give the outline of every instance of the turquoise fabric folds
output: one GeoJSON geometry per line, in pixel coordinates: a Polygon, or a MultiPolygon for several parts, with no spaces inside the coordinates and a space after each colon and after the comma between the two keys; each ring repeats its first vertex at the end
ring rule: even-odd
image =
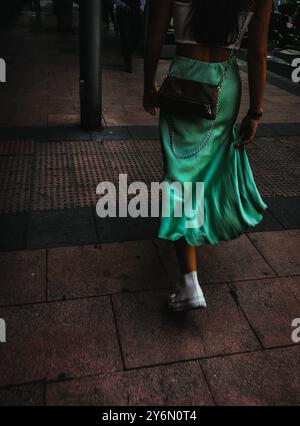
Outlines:
{"type": "MultiPolygon", "coordinates": [[[[177,217],[174,213],[174,198],[179,196],[170,190],[168,194],[170,201],[170,216],[161,218],[160,227],[158,237],[174,241],[184,236],[189,245],[198,246],[204,244],[214,244],[235,238],[242,234],[248,229],[258,224],[263,219],[263,213],[267,206],[262,200],[255,183],[245,148],[235,150],[234,145],[239,139],[235,124],[240,105],[241,95],[241,80],[237,60],[233,59],[222,87],[221,93],[220,108],[216,121],[216,125],[210,140],[205,148],[192,158],[184,159],[177,159],[171,148],[169,126],[170,124],[177,154],[182,155],[191,153],[201,144],[210,128],[211,122],[202,118],[178,115],[170,115],[160,111],[160,132],[163,151],[165,170],[164,181],[170,184],[174,182],[191,182],[194,187],[196,182],[204,182],[204,203],[203,220],[199,227],[189,227],[186,222],[191,219],[184,215],[177,217]]],[[[204,82],[217,85],[227,62],[211,63],[199,61],[176,55],[170,67],[170,74],[182,78],[204,82]]],[[[194,190],[192,203],[196,202],[194,190]]]]}

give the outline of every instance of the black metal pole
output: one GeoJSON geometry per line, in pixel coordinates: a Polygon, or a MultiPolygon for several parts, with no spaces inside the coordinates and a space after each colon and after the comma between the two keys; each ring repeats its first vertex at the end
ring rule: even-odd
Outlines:
{"type": "Polygon", "coordinates": [[[101,76],[101,44],[102,0],[80,0],[80,89],[81,111],[81,124],[84,129],[89,130],[94,130],[101,127],[102,100],[101,85],[102,87],[101,76]]]}

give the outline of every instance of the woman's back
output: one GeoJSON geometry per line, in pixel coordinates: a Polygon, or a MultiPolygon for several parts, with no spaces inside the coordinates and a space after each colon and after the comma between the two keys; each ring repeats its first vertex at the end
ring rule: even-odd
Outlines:
{"type": "Polygon", "coordinates": [[[234,2],[240,6],[236,14],[236,28],[232,28],[225,38],[222,42],[217,42],[216,37],[220,32],[220,25],[226,27],[226,22],[218,22],[218,19],[224,19],[224,13],[213,8],[215,4],[212,2],[204,4],[203,11],[198,7],[202,21],[199,23],[200,33],[200,40],[197,36],[197,31],[195,31],[195,19],[199,18],[193,15],[198,12],[194,9],[193,0],[173,0],[173,12],[175,35],[175,39],[178,53],[196,59],[211,62],[223,61],[227,59],[230,53],[230,49],[234,47],[235,41],[234,32],[241,35],[240,40],[237,44],[237,48],[240,47],[242,38],[246,30],[253,15],[253,6],[255,2],[251,0],[243,0],[234,2]],[[210,16],[206,16],[208,13],[206,5],[210,5],[213,12],[210,16]]]}

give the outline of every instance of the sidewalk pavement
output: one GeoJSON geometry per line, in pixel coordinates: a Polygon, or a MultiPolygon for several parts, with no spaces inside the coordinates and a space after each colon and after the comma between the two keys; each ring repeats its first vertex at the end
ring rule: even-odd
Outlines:
{"type": "MultiPolygon", "coordinates": [[[[104,132],[83,132],[76,128],[79,119],[77,35],[59,36],[51,30],[52,17],[45,18],[45,28],[31,34],[27,17],[23,17],[20,25],[1,35],[1,40],[12,40],[3,47],[9,63],[8,83],[1,91],[0,136],[0,317],[6,321],[7,343],[0,343],[0,405],[90,404],[95,405],[244,405],[261,404],[300,405],[300,349],[292,339],[292,321],[300,316],[300,226],[299,146],[300,142],[299,97],[291,93],[291,84],[273,76],[267,87],[265,120],[255,144],[248,152],[258,187],[269,208],[262,224],[232,242],[198,248],[199,275],[208,303],[207,310],[173,314],[167,310],[167,297],[179,274],[172,243],[156,239],[158,222],[154,219],[99,219],[95,212],[95,187],[102,180],[117,182],[119,173],[128,173],[129,182],[140,180],[148,183],[162,178],[162,163],[157,131],[157,119],[146,115],[141,108],[142,60],[136,57],[134,74],[128,75],[119,70],[121,63],[110,35],[105,56],[104,77],[104,132]]],[[[161,79],[169,63],[163,60],[159,73],[161,79]]],[[[246,74],[241,63],[243,80],[246,85],[246,74]]],[[[244,96],[241,114],[247,109],[244,96]]]]}
{"type": "MultiPolygon", "coordinates": [[[[55,32],[55,19],[48,14],[43,19],[43,28],[29,26],[30,16],[25,16],[18,27],[1,32],[1,55],[7,62],[7,83],[1,87],[0,127],[16,127],[75,126],[80,124],[79,76],[79,53],[78,30],[75,24],[74,34],[62,35],[55,32]]],[[[103,101],[103,124],[109,126],[137,126],[141,125],[156,126],[158,119],[146,113],[141,106],[143,83],[143,61],[138,55],[134,61],[134,74],[128,74],[123,71],[123,65],[118,42],[113,32],[106,33],[104,44],[103,101]]],[[[266,87],[264,123],[300,123],[299,92],[297,85],[280,77],[269,76],[269,82],[266,87]]],[[[169,61],[163,59],[159,66],[157,77],[160,83],[168,70],[169,61]]],[[[244,90],[239,121],[248,108],[247,90],[244,90]]],[[[244,67],[244,62],[240,61],[243,89],[247,88],[247,77],[244,67]]]]}

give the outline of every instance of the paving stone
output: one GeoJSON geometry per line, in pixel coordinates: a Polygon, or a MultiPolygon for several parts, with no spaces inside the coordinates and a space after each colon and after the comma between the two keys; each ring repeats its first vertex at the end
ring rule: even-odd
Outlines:
{"type": "Polygon", "coordinates": [[[173,313],[168,310],[167,299],[170,291],[152,291],[113,295],[113,302],[125,364],[127,368],[132,368],[156,364],[186,360],[215,355],[250,350],[260,347],[242,314],[232,298],[226,285],[212,286],[205,289],[208,306],[207,310],[199,310],[182,313],[173,313]]]}
{"type": "MultiPolygon", "coordinates": [[[[287,277],[281,278],[281,280],[283,283],[291,292],[296,298],[300,304],[300,276],[295,276],[293,277],[287,277]]],[[[300,317],[300,312],[298,316],[300,317]]]]}
{"type": "Polygon", "coordinates": [[[50,114],[52,117],[52,121],[55,116],[59,116],[59,114],[63,114],[70,115],[75,113],[76,112],[78,113],[79,111],[75,111],[74,104],[70,102],[71,103],[63,102],[55,102],[47,105],[48,119],[48,125],[50,125],[49,116],[50,114]]]}
{"type": "Polygon", "coordinates": [[[25,303],[40,302],[46,300],[46,253],[43,249],[38,251],[26,251],[16,252],[0,253],[0,268],[1,274],[0,283],[0,305],[21,304],[25,303]]]}
{"type": "Polygon", "coordinates": [[[289,347],[289,348],[270,350],[262,352],[222,357],[205,360],[200,360],[202,367],[215,401],[219,405],[271,405],[275,406],[280,405],[299,405],[300,401],[300,352],[299,347],[289,347]]]}
{"type": "MultiPolygon", "coordinates": [[[[269,209],[265,211],[264,216],[262,222],[258,224],[255,228],[256,233],[257,232],[261,232],[270,231],[282,230],[284,229],[283,225],[272,215],[269,209]]],[[[268,206],[268,199],[264,199],[264,200],[268,206]]],[[[253,230],[249,231],[252,232],[252,231],[253,230]]]]}
{"type": "Polygon", "coordinates": [[[22,128],[26,126],[31,127],[37,126],[39,127],[43,126],[47,126],[47,112],[42,109],[38,110],[40,111],[32,110],[33,111],[28,110],[23,113],[17,113],[13,115],[6,117],[0,116],[0,125],[4,127],[6,126],[11,127],[13,126],[18,127],[22,127],[22,128]]]}
{"type": "Polygon", "coordinates": [[[261,124],[258,128],[256,137],[269,137],[278,135],[278,134],[272,127],[272,123],[268,124],[261,124]]]}
{"type": "MultiPolygon", "coordinates": [[[[275,92],[276,88],[282,89],[281,93],[289,95],[293,97],[293,98],[297,95],[299,98],[300,94],[300,90],[297,84],[293,83],[290,79],[288,81],[287,79],[273,73],[271,74],[268,73],[267,79],[269,83],[273,84],[273,89],[272,93],[277,93],[280,91],[278,90],[275,92]]],[[[276,62],[278,61],[272,61],[272,65],[275,69],[278,68],[282,68],[285,66],[282,64],[276,62]]],[[[281,98],[283,102],[284,99],[284,95],[281,98]]],[[[290,76],[290,71],[288,77],[289,78],[290,76]]],[[[284,103],[280,103],[281,106],[284,103]]],[[[288,106],[288,103],[284,104],[288,106]]]]}
{"type": "Polygon", "coordinates": [[[153,242],[156,249],[159,257],[166,271],[173,286],[178,281],[180,277],[180,273],[179,264],[177,259],[175,250],[174,243],[168,240],[160,239],[154,239],[153,242]]]}
{"type": "Polygon", "coordinates": [[[300,123],[273,123],[272,125],[272,129],[278,133],[279,135],[286,136],[298,136],[300,133],[300,123]]]}
{"type": "Polygon", "coordinates": [[[141,126],[145,126],[158,125],[158,117],[152,116],[148,117],[146,113],[140,112],[140,108],[137,108],[139,112],[135,113],[119,114],[108,113],[104,114],[104,119],[108,126],[132,126],[136,125],[141,126]]]}
{"type": "Polygon", "coordinates": [[[91,136],[90,132],[82,130],[79,126],[51,126],[47,128],[47,139],[56,141],[59,140],[69,140],[73,141],[80,140],[84,140],[88,141],[91,140],[91,136]]]}
{"type": "Polygon", "coordinates": [[[155,218],[133,218],[129,217],[125,218],[109,218],[101,219],[95,214],[96,225],[101,243],[116,242],[140,240],[144,240],[156,238],[159,226],[159,219],[155,218]]]}
{"type": "Polygon", "coordinates": [[[122,369],[122,364],[118,344],[115,326],[109,298],[101,297],[86,300],[41,304],[2,308],[0,310],[0,317],[6,321],[7,337],[7,343],[0,345],[0,386],[4,386],[27,383],[37,381],[69,378],[102,373],[122,369]]]}
{"type": "Polygon", "coordinates": [[[91,133],[93,140],[99,141],[104,140],[108,140],[123,139],[127,140],[130,139],[130,134],[128,130],[127,126],[117,126],[119,127],[113,126],[106,126],[105,128],[100,131],[96,131],[91,133]]]}
{"type": "Polygon", "coordinates": [[[130,134],[133,138],[134,139],[159,139],[159,130],[158,126],[129,126],[128,129],[130,134]]]}
{"type": "Polygon", "coordinates": [[[0,406],[40,406],[44,405],[44,384],[38,383],[39,384],[34,384],[4,388],[0,389],[0,406]]]}
{"type": "MultiPolygon", "coordinates": [[[[241,280],[248,279],[252,276],[256,276],[262,278],[275,275],[257,252],[247,241],[244,236],[239,239],[213,246],[205,246],[197,248],[198,254],[198,278],[202,284],[206,284],[239,280],[239,275],[241,280]],[[238,241],[243,239],[240,243],[240,248],[238,241]]],[[[157,239],[154,242],[160,258],[173,284],[180,278],[180,271],[173,242],[157,239]]]]}
{"type": "Polygon", "coordinates": [[[277,198],[272,198],[268,200],[268,204],[271,211],[274,216],[283,224],[286,229],[300,229],[300,197],[275,197],[277,198]]]}
{"type": "Polygon", "coordinates": [[[300,119],[299,110],[295,108],[294,112],[289,111],[281,112],[277,110],[276,111],[274,107],[268,111],[264,113],[263,123],[268,124],[273,123],[279,125],[273,130],[276,130],[279,136],[294,136],[299,134],[299,127],[294,127],[294,123],[288,122],[292,119],[295,122],[299,122],[300,119]],[[283,127],[279,126],[283,124],[283,127]],[[290,129],[290,124],[292,126],[290,129]]]}
{"type": "Polygon", "coordinates": [[[58,114],[54,114],[48,113],[48,126],[73,126],[80,125],[80,114],[77,113],[69,114],[59,112],[58,114]]]}
{"type": "Polygon", "coordinates": [[[300,317],[300,305],[292,294],[284,285],[284,279],[276,279],[258,280],[236,283],[232,284],[232,291],[236,294],[239,304],[242,308],[255,332],[262,344],[264,348],[288,345],[293,343],[291,337],[292,330],[291,325],[294,318],[300,317]]]}
{"type": "Polygon", "coordinates": [[[3,251],[16,250],[20,250],[25,249],[26,245],[26,239],[28,219],[28,212],[23,212],[21,213],[0,213],[0,250],[3,251]]]}
{"type": "Polygon", "coordinates": [[[50,300],[65,298],[89,296],[151,288],[162,288],[170,285],[166,274],[160,262],[153,245],[151,241],[142,241],[140,242],[133,242],[110,244],[103,245],[99,248],[90,246],[50,249],[48,253],[48,295],[50,300]]]}
{"type": "Polygon", "coordinates": [[[292,275],[300,275],[300,230],[288,230],[286,231],[282,231],[258,233],[249,234],[249,236],[264,257],[276,272],[279,276],[292,275]]]}
{"type": "Polygon", "coordinates": [[[250,279],[257,279],[276,275],[255,248],[247,236],[243,235],[237,239],[232,240],[228,242],[223,242],[217,245],[206,245],[198,249],[198,270],[199,278],[202,283],[236,281],[250,279]]]}
{"type": "Polygon", "coordinates": [[[89,208],[78,208],[76,209],[68,209],[30,212],[28,223],[28,235],[27,248],[39,248],[56,247],[66,245],[72,246],[78,244],[97,244],[97,237],[92,210],[89,208]]]}
{"type": "Polygon", "coordinates": [[[47,138],[47,127],[41,127],[36,126],[32,127],[9,127],[1,128],[0,136],[0,140],[11,140],[9,141],[18,140],[46,140],[47,138]]]}
{"type": "Polygon", "coordinates": [[[111,374],[88,379],[75,380],[64,382],[60,382],[47,385],[46,392],[46,405],[90,405],[103,406],[107,405],[116,406],[123,406],[127,405],[140,406],[156,406],[189,405],[197,406],[206,405],[213,405],[213,402],[201,371],[196,361],[149,368],[111,374]]]}
{"type": "Polygon", "coordinates": [[[106,106],[102,108],[102,112],[104,113],[108,112],[125,114],[123,113],[126,112],[126,111],[123,105],[122,104],[120,105],[106,105],[106,106]]]}

